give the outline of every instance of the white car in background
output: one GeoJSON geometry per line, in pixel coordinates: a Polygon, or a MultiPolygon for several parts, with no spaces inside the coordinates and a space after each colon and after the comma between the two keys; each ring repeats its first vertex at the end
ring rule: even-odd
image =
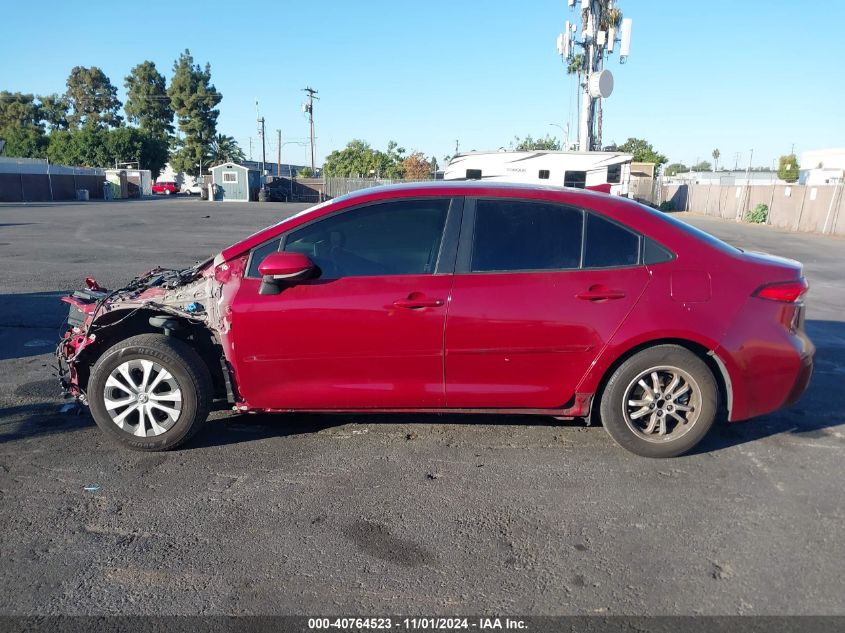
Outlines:
{"type": "Polygon", "coordinates": [[[184,185],[182,189],[182,193],[188,195],[200,195],[202,191],[202,184],[196,182],[190,185],[184,185]]]}

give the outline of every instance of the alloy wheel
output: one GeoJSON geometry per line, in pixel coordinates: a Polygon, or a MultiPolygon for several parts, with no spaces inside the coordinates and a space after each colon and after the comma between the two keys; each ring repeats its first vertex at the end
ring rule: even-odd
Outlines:
{"type": "Polygon", "coordinates": [[[134,359],[122,363],[109,374],[104,389],[104,405],[113,422],[122,430],[139,437],[148,437],[161,435],[170,429],[178,420],[182,409],[182,395],[181,390],[174,376],[165,368],[156,362],[145,359],[134,359]]]}
{"type": "Polygon", "coordinates": [[[668,366],[658,366],[643,371],[631,381],[625,391],[622,407],[626,424],[637,436],[651,442],[662,442],[673,441],[686,434],[694,425],[700,415],[701,403],[701,391],[699,385],[691,375],[678,367],[668,366]]]}

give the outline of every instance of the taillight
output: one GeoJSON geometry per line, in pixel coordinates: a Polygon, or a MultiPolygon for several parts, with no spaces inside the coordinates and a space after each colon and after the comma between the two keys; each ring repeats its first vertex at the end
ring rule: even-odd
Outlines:
{"type": "Polygon", "coordinates": [[[798,301],[809,290],[809,285],[805,278],[803,277],[792,281],[770,283],[760,287],[753,294],[753,296],[765,299],[783,302],[792,303],[798,301]]]}

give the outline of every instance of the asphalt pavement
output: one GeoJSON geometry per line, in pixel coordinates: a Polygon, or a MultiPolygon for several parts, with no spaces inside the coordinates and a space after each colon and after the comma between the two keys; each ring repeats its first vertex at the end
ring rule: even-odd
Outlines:
{"type": "Polygon", "coordinates": [[[692,455],[669,460],[640,459],[616,446],[602,429],[543,417],[323,415],[243,416],[221,411],[184,450],[155,454],[133,453],[107,442],[87,414],[63,413],[50,356],[65,312],[57,297],[92,276],[112,287],[154,266],[186,266],[307,205],[212,203],[182,197],[136,201],[0,205],[0,614],[458,614],[844,614],[845,436],[845,240],[771,229],[685,214],[680,217],[736,245],[802,260],[809,278],[808,330],[818,348],[815,377],[806,396],[792,408],[747,422],[716,427],[692,455]]]}

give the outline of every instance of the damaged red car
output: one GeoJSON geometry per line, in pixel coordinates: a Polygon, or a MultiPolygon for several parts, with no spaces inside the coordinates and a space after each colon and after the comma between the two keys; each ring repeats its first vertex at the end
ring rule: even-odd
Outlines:
{"type": "Polygon", "coordinates": [[[181,445],[200,429],[212,407],[227,407],[239,412],[315,411],[520,413],[600,421],[616,443],[642,456],[663,457],[685,453],[700,441],[720,414],[735,422],[770,412],[798,400],[810,380],[814,348],[804,331],[804,296],[808,288],[799,262],[739,250],[669,216],[624,199],[577,190],[468,182],[445,182],[370,189],[321,204],[244,239],[205,262],[184,270],[154,269],[121,288],[106,290],[89,278],[87,287],[62,299],[70,304],[69,327],[57,350],[65,390],[88,405],[105,434],[136,450],[165,450],[181,445]]]}

